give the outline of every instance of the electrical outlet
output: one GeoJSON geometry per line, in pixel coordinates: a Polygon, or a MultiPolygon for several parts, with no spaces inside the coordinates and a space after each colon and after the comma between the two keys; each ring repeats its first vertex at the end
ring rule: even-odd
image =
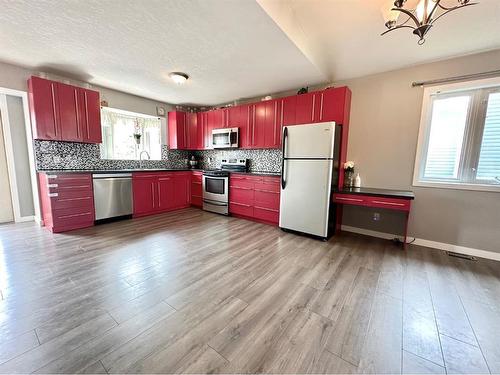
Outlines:
{"type": "Polygon", "coordinates": [[[380,213],[376,212],[373,215],[373,221],[380,221],[381,217],[380,213]]]}

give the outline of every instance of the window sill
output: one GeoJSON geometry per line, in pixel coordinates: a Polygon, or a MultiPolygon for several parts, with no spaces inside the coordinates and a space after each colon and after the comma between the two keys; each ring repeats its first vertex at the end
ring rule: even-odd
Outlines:
{"type": "Polygon", "coordinates": [[[480,184],[454,183],[448,182],[428,181],[414,181],[412,186],[420,187],[441,188],[445,189],[466,190],[475,191],[496,192],[500,192],[500,184],[496,185],[480,184]]]}

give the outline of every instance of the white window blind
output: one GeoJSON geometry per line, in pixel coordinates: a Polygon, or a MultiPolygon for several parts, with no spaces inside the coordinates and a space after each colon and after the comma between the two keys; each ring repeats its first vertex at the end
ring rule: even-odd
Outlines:
{"type": "Polygon", "coordinates": [[[458,96],[439,99],[437,97],[433,102],[431,126],[424,176],[427,178],[458,179],[459,167],[466,123],[469,108],[470,96],[458,96]]]}
{"type": "Polygon", "coordinates": [[[500,182],[500,93],[493,93],[489,95],[486,115],[484,125],[478,168],[477,169],[477,179],[495,181],[500,182]]]}
{"type": "Polygon", "coordinates": [[[424,92],[424,105],[422,114],[418,148],[415,166],[414,185],[500,191],[500,79],[485,80],[431,88],[426,88],[424,92]]]}

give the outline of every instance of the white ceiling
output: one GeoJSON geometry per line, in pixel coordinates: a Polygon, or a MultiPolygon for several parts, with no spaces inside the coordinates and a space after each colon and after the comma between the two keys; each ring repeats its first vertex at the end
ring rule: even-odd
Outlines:
{"type": "MultiPolygon", "coordinates": [[[[416,37],[406,30],[397,31],[384,37],[378,36],[384,29],[381,8],[389,6],[391,0],[145,0],[138,1],[108,0],[74,1],[70,0],[0,0],[0,60],[47,72],[57,73],[99,85],[170,103],[209,105],[327,82],[381,72],[428,61],[490,49],[500,48],[500,0],[479,0],[479,5],[456,11],[440,19],[423,46],[418,46],[416,37]],[[184,71],[192,77],[185,86],[175,86],[167,76],[170,71],[184,71]]],[[[442,0],[453,4],[457,0],[442,0]]]]}
{"type": "Polygon", "coordinates": [[[38,70],[65,74],[99,85],[124,91],[170,103],[216,104],[327,81],[326,77],[312,64],[254,0],[142,0],[138,1],[116,0],[47,0],[43,1],[23,0],[0,0],[0,60],[34,68],[38,70]],[[192,78],[183,86],[176,86],[167,76],[170,71],[183,71],[192,78]]]}
{"type": "MultiPolygon", "coordinates": [[[[390,9],[395,0],[256,0],[296,44],[331,81],[336,81],[386,71],[417,64],[476,52],[500,48],[500,0],[472,0],[480,4],[451,12],[437,21],[427,37],[424,46],[417,45],[418,38],[409,29],[395,30],[381,38],[380,33],[386,30],[382,10],[390,9]]],[[[458,4],[458,0],[442,0],[443,5],[454,6],[458,4]]],[[[408,0],[407,5],[414,6],[418,0],[408,0]]]]}

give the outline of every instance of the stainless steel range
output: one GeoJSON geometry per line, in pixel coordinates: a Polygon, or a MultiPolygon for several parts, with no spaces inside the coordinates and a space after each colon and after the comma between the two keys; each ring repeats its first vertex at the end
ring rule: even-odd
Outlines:
{"type": "Polygon", "coordinates": [[[209,211],[225,215],[229,214],[229,171],[243,172],[247,171],[247,159],[221,159],[221,169],[204,171],[202,180],[203,198],[203,209],[209,211]]]}

